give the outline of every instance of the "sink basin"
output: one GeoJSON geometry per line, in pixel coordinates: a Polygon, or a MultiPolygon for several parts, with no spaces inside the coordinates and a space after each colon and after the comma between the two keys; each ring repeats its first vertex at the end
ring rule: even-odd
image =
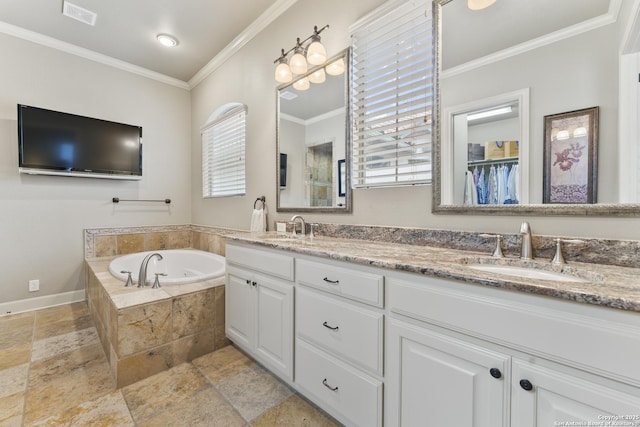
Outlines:
{"type": "Polygon", "coordinates": [[[468,267],[475,270],[493,273],[515,277],[566,282],[583,283],[589,283],[590,281],[585,279],[557,272],[549,271],[533,268],[521,267],[509,265],[485,264],[474,264],[472,265],[468,265],[468,267]]]}

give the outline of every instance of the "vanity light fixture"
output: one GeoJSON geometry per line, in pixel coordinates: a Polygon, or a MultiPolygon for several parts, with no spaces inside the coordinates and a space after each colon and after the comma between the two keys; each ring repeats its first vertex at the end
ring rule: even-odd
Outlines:
{"type": "Polygon", "coordinates": [[[174,47],[178,45],[179,44],[178,39],[171,35],[167,34],[158,34],[156,37],[159,42],[164,46],[169,47],[174,47]]]}
{"type": "Polygon", "coordinates": [[[494,109],[472,113],[467,115],[467,121],[471,121],[489,117],[511,113],[512,111],[512,106],[507,106],[494,109]]]}
{"type": "Polygon", "coordinates": [[[298,90],[300,91],[304,91],[309,89],[310,87],[310,79],[305,77],[294,82],[293,87],[298,90]]]}
{"type": "Polygon", "coordinates": [[[573,137],[575,138],[587,136],[587,130],[585,127],[581,126],[582,127],[577,127],[573,132],[573,137]]]}
{"type": "Polygon", "coordinates": [[[471,10],[481,10],[486,8],[492,5],[497,0],[468,0],[468,8],[471,10]]]}
{"type": "Polygon", "coordinates": [[[345,67],[344,60],[341,58],[337,60],[326,66],[326,70],[327,74],[334,76],[340,75],[340,74],[344,73],[345,69],[345,67]]]}
{"type": "Polygon", "coordinates": [[[556,135],[556,140],[565,140],[570,138],[570,135],[568,130],[560,130],[556,135]]]}
{"type": "Polygon", "coordinates": [[[295,46],[287,51],[282,48],[280,57],[275,60],[273,64],[277,64],[275,72],[275,81],[282,83],[287,83],[292,80],[294,74],[298,75],[306,73],[308,69],[308,64],[315,65],[323,64],[326,60],[326,50],[320,41],[320,33],[329,27],[329,24],[321,28],[314,26],[314,31],[312,35],[303,40],[297,38],[295,46]],[[287,56],[293,52],[293,54],[287,62],[287,56]]]}
{"type": "Polygon", "coordinates": [[[324,68],[321,68],[310,74],[308,78],[311,83],[318,84],[322,83],[326,81],[326,76],[324,68]]]}

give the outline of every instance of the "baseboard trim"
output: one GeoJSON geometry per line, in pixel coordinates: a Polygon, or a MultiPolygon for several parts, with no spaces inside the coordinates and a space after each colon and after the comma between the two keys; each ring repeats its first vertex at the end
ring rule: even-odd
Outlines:
{"type": "Polygon", "coordinates": [[[85,300],[85,290],[77,290],[75,291],[43,296],[8,302],[4,303],[0,303],[0,317],[12,314],[21,313],[46,308],[85,300]]]}

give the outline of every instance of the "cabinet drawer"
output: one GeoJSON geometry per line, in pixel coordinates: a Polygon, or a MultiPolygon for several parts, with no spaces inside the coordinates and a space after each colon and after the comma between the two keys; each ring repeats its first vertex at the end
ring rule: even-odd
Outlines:
{"type": "Polygon", "coordinates": [[[348,425],[361,426],[382,426],[382,383],[335,359],[301,340],[296,340],[296,382],[305,395],[309,397],[321,407],[348,425]]]}
{"type": "Polygon", "coordinates": [[[348,269],[327,263],[323,263],[300,259],[296,259],[297,281],[298,283],[317,288],[339,295],[379,307],[383,307],[383,291],[384,275],[357,270],[353,268],[348,269]]]}
{"type": "Polygon", "coordinates": [[[334,297],[326,296],[309,289],[299,287],[296,292],[296,326],[298,336],[312,342],[341,357],[375,374],[382,375],[383,314],[370,310],[357,307],[352,303],[338,300],[334,297]]]}
{"type": "Polygon", "coordinates": [[[276,253],[267,249],[255,249],[233,244],[226,244],[226,259],[228,263],[239,265],[291,281],[294,279],[294,261],[293,257],[287,255],[276,253]]]}

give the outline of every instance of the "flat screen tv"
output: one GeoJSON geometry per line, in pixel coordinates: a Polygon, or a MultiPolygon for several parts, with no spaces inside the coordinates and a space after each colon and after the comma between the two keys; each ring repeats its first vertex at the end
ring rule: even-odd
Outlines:
{"type": "Polygon", "coordinates": [[[19,173],[138,180],[142,178],[142,131],[141,127],[18,104],[19,173]]]}

